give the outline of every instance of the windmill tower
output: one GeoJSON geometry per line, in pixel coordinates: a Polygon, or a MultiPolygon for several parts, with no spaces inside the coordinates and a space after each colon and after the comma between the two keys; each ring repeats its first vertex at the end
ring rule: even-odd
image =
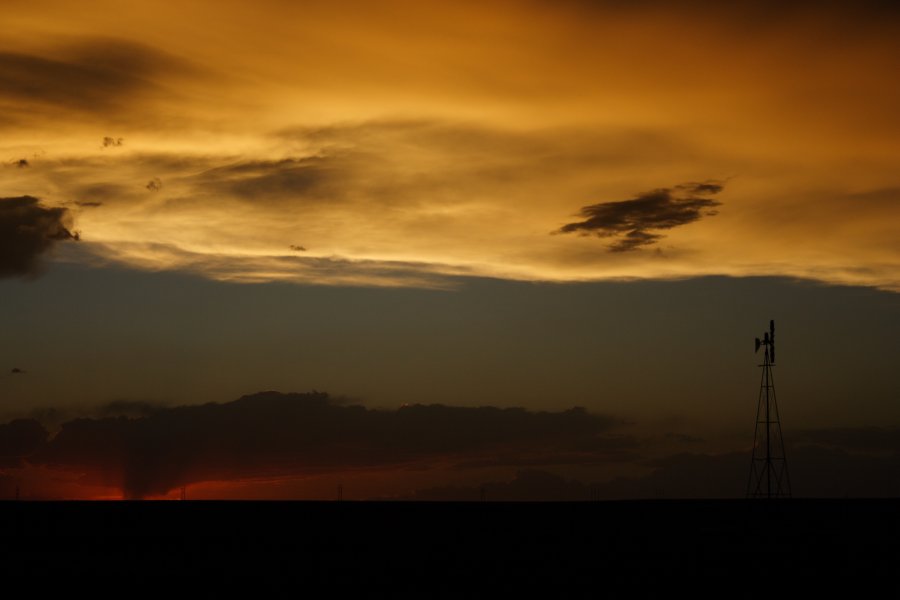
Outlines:
{"type": "Polygon", "coordinates": [[[755,352],[764,347],[764,362],[761,366],[762,374],[758,402],[751,465],[747,489],[747,498],[790,498],[791,490],[785,454],[772,370],[775,360],[775,327],[773,319],[768,332],[764,332],[764,339],[755,338],[755,352]]]}

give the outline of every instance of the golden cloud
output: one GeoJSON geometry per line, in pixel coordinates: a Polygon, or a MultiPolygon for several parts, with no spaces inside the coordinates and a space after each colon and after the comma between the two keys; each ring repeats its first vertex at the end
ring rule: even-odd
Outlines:
{"type": "MultiPolygon", "coordinates": [[[[4,134],[0,190],[4,197],[33,196],[73,211],[86,243],[72,249],[81,260],[117,261],[140,269],[180,269],[215,278],[249,281],[287,280],[339,284],[435,285],[440,276],[461,274],[549,281],[725,275],[785,275],[900,290],[900,192],[895,158],[900,154],[900,89],[889,75],[898,47],[896,10],[873,14],[829,5],[810,20],[802,5],[776,22],[759,18],[765,7],[738,4],[727,10],[693,2],[678,13],[654,1],[628,7],[532,4],[406,3],[290,3],[271,0],[259,3],[199,2],[177,7],[135,1],[125,10],[97,0],[90,11],[61,2],[17,3],[10,12],[12,36],[0,50],[0,71],[11,83],[0,92],[0,128],[4,134]],[[605,240],[547,233],[578,221],[578,211],[690,181],[728,180],[716,217],[669,229],[654,245],[636,244],[633,252],[608,253],[605,240]],[[104,146],[104,138],[125,142],[104,146]]],[[[643,240],[659,231],[645,227],[643,240]]]]}

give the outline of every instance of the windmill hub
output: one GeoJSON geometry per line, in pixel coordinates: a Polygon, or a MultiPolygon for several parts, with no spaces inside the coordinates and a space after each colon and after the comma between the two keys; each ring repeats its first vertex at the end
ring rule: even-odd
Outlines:
{"type": "Polygon", "coordinates": [[[773,365],[775,361],[775,329],[774,320],[770,320],[769,331],[765,332],[762,342],[759,338],[755,338],[755,352],[759,351],[760,347],[765,347],[767,353],[770,361],[773,365]]]}

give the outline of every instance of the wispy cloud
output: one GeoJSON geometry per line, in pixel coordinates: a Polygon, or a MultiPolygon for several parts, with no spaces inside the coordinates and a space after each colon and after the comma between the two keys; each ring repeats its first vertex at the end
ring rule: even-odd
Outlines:
{"type": "MultiPolygon", "coordinates": [[[[89,36],[41,50],[0,50],[0,78],[3,82],[0,95],[9,125],[40,123],[63,118],[99,118],[105,120],[128,121],[130,116],[142,118],[132,112],[146,99],[164,100],[160,91],[175,83],[180,77],[198,72],[187,61],[147,45],[115,38],[89,36]]],[[[120,136],[104,136],[101,141],[101,149],[122,146],[124,141],[120,136]]]]}

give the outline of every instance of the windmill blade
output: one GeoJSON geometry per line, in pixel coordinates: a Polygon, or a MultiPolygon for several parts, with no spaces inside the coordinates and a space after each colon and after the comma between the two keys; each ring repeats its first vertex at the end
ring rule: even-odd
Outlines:
{"type": "Polygon", "coordinates": [[[761,343],[759,338],[755,338],[755,354],[759,350],[761,343]]]}
{"type": "Polygon", "coordinates": [[[775,348],[774,343],[772,343],[769,348],[770,354],[770,362],[774,364],[775,362],[775,348]]]}

